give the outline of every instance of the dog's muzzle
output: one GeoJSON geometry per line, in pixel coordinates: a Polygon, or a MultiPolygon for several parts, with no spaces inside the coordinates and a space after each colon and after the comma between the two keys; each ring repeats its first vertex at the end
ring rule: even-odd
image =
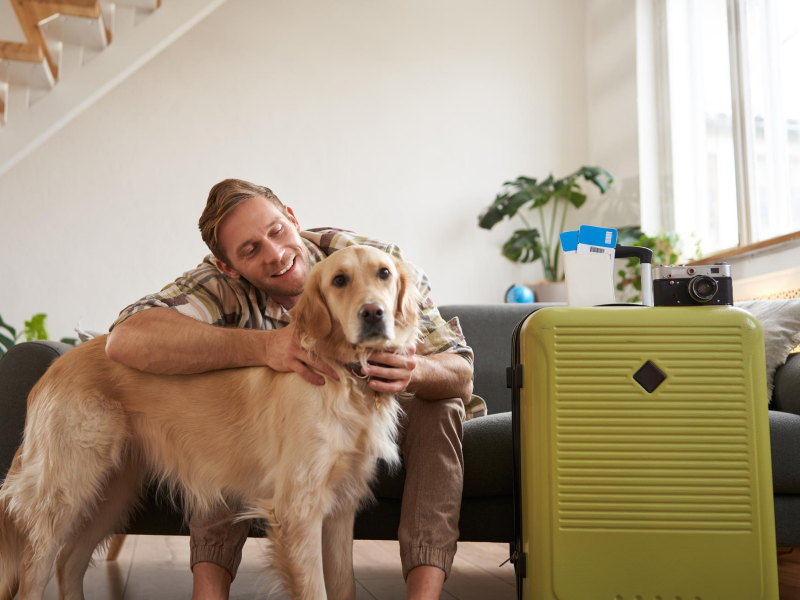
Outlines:
{"type": "Polygon", "coordinates": [[[358,316],[361,323],[360,341],[365,341],[380,338],[388,338],[386,327],[385,315],[385,311],[384,307],[377,303],[364,303],[359,310],[358,316]]]}

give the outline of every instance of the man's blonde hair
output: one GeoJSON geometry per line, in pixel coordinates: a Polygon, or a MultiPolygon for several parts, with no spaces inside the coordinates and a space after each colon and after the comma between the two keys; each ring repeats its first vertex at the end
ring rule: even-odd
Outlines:
{"type": "Polygon", "coordinates": [[[231,265],[220,243],[218,236],[219,227],[227,214],[241,203],[251,198],[259,196],[273,203],[284,215],[288,214],[284,205],[270,189],[240,179],[226,179],[213,186],[209,193],[206,206],[199,220],[199,227],[202,238],[215,257],[229,265],[231,265]]]}

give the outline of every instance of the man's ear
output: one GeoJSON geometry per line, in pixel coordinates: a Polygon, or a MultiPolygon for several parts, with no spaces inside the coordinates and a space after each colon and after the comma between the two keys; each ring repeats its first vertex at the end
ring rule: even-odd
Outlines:
{"type": "Polygon", "coordinates": [[[395,259],[398,272],[398,283],[399,287],[397,299],[395,318],[398,323],[405,326],[411,326],[417,328],[420,306],[423,299],[417,285],[417,274],[405,263],[395,259]]]}
{"type": "Polygon", "coordinates": [[[300,227],[299,222],[291,207],[285,206],[288,218],[298,232],[300,231],[300,227]]]}
{"type": "Polygon", "coordinates": [[[219,259],[215,258],[215,262],[217,267],[221,270],[228,276],[232,278],[237,279],[241,277],[241,274],[219,259]]]}
{"type": "Polygon", "coordinates": [[[329,336],[332,330],[332,318],[328,307],[319,285],[319,278],[313,270],[308,278],[303,292],[297,304],[291,310],[297,333],[299,338],[308,337],[315,341],[319,341],[329,336]]]}

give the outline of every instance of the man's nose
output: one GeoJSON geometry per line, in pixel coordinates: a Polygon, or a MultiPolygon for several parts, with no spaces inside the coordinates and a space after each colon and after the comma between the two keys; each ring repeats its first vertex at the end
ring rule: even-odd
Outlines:
{"type": "Polygon", "coordinates": [[[285,249],[280,245],[265,241],[264,244],[264,251],[265,249],[264,257],[267,264],[281,263],[285,254],[285,249]]]}
{"type": "Polygon", "coordinates": [[[379,303],[367,303],[362,305],[359,311],[359,318],[366,323],[370,325],[374,325],[380,322],[383,318],[385,310],[379,303]]]}

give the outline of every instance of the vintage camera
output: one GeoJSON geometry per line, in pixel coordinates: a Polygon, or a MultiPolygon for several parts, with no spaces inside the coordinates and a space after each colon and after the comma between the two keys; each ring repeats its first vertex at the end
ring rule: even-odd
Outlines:
{"type": "Polygon", "coordinates": [[[732,284],[730,266],[726,263],[716,263],[712,266],[700,265],[691,266],[683,265],[660,266],[653,269],[654,306],[733,305],[732,284]]]}

